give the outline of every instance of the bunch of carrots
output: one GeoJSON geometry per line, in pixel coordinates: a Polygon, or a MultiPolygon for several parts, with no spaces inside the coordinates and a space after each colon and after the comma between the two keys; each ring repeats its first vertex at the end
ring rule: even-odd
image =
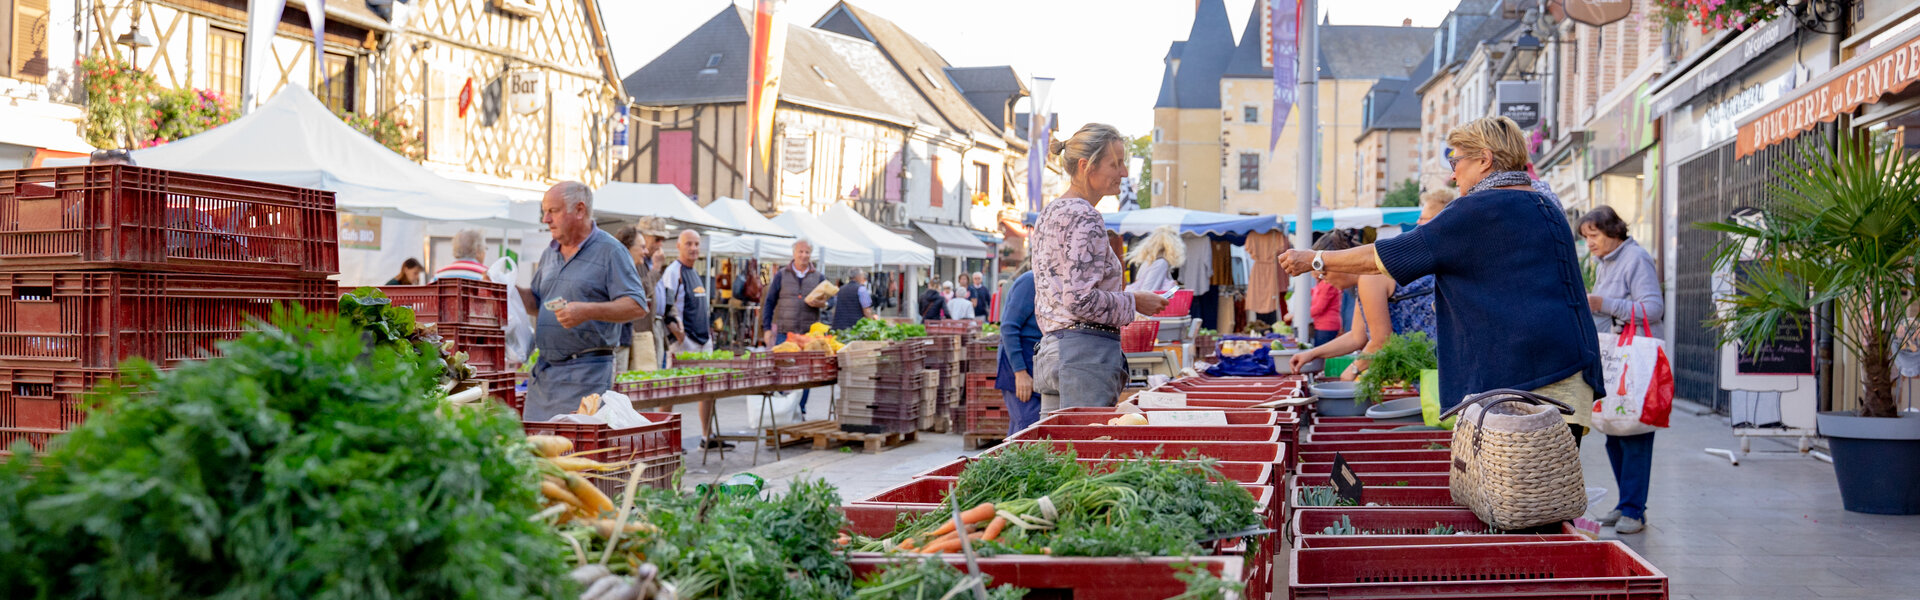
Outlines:
{"type": "MultiPolygon", "coordinates": [[[[908,536],[897,545],[898,550],[926,554],[934,554],[960,551],[963,546],[959,531],[952,519],[945,519],[941,525],[923,534],[908,536]]],[[[970,527],[983,522],[987,523],[984,530],[967,534],[970,539],[980,542],[991,542],[998,538],[1009,522],[1005,516],[1000,516],[994,503],[982,503],[961,513],[959,519],[970,527]]]]}
{"type": "Polygon", "coordinates": [[[602,539],[612,537],[616,527],[628,534],[652,530],[652,526],[644,523],[630,522],[623,525],[608,515],[616,511],[615,502],[593,484],[592,479],[604,477],[597,474],[621,469],[628,464],[593,460],[589,455],[609,450],[573,452],[573,443],[565,437],[547,435],[534,435],[527,438],[542,461],[540,468],[542,474],[541,491],[548,504],[547,509],[536,515],[536,519],[554,519],[556,524],[579,521],[595,530],[602,539]]]}

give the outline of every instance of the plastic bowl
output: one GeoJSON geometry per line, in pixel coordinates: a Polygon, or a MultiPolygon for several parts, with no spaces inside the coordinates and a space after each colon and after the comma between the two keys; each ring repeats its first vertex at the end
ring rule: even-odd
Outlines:
{"type": "Polygon", "coordinates": [[[1354,399],[1357,395],[1357,382],[1345,381],[1332,381],[1330,382],[1316,383],[1311,385],[1311,389],[1315,396],[1324,399],[1354,399]]]}

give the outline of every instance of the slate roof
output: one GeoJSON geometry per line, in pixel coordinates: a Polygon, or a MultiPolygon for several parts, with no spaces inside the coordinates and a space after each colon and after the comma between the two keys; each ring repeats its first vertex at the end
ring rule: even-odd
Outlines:
{"type": "Polygon", "coordinates": [[[842,0],[814,24],[815,28],[870,41],[893,62],[897,70],[944,119],[948,130],[997,135],[1003,134],[1002,127],[990,121],[972,106],[948,77],[946,71],[951,65],[934,50],[890,21],[842,0]]]}
{"type": "Polygon", "coordinates": [[[1262,2],[1256,1],[1248,17],[1239,43],[1224,75],[1231,78],[1271,78],[1273,69],[1263,66],[1263,54],[1261,29],[1266,12],[1261,9],[1262,2]]]}
{"type": "MultiPolygon", "coordinates": [[[[786,40],[780,94],[783,101],[900,123],[940,122],[940,115],[905,82],[873,43],[790,24],[786,40]]],[[[750,35],[747,28],[752,16],[744,10],[730,5],[674,46],[624,79],[622,85],[637,104],[663,106],[745,101],[750,35]],[[706,66],[716,53],[721,57],[710,73],[706,66]]]]}
{"type": "Polygon", "coordinates": [[[1414,84],[1406,77],[1385,77],[1377,81],[1369,90],[1363,115],[1364,126],[1361,137],[1374,130],[1419,129],[1421,125],[1420,102],[1419,95],[1414,92],[1414,84]]]}
{"type": "Polygon", "coordinates": [[[947,79],[960,88],[960,94],[990,123],[1011,125],[1007,112],[1013,108],[1013,101],[1027,94],[1027,85],[1020,83],[1020,74],[1013,71],[1013,67],[1001,66],[997,67],[947,67],[947,79]]]}
{"type": "Polygon", "coordinates": [[[1156,108],[1220,108],[1220,81],[1234,55],[1236,49],[1226,11],[1222,0],[1200,0],[1187,40],[1173,43],[1168,56],[1179,55],[1179,68],[1169,73],[1163,71],[1163,85],[1156,108]]]}
{"type": "MultiPolygon", "coordinates": [[[[1320,79],[1377,79],[1383,77],[1405,76],[1417,58],[1428,51],[1434,39],[1435,28],[1376,26],[1322,25],[1318,31],[1320,47],[1320,79]]],[[[1232,78],[1272,78],[1272,68],[1262,66],[1262,36],[1260,30],[1265,13],[1257,1],[1248,18],[1241,40],[1224,76],[1232,78]]]]}
{"type": "Polygon", "coordinates": [[[1156,99],[1154,108],[1175,108],[1178,104],[1176,90],[1177,84],[1173,62],[1184,46],[1184,42],[1173,42],[1166,59],[1163,60],[1163,70],[1162,79],[1156,99]]]}

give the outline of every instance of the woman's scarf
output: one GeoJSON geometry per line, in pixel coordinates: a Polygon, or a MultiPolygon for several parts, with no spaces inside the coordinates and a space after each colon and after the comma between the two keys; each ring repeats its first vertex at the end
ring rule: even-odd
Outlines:
{"type": "Polygon", "coordinates": [[[1503,171],[1489,174],[1466,193],[1469,195],[1496,188],[1512,186],[1530,186],[1532,181],[1529,175],[1523,171],[1503,171]]]}

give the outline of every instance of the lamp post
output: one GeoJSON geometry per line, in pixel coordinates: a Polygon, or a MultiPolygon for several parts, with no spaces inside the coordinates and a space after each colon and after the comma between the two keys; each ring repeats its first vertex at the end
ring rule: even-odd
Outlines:
{"type": "Polygon", "coordinates": [[[116,45],[127,46],[131,48],[131,64],[136,71],[140,69],[138,54],[140,48],[147,48],[154,47],[154,41],[143,33],[140,28],[141,12],[141,2],[135,0],[132,9],[132,23],[129,31],[116,39],[116,45]]]}

